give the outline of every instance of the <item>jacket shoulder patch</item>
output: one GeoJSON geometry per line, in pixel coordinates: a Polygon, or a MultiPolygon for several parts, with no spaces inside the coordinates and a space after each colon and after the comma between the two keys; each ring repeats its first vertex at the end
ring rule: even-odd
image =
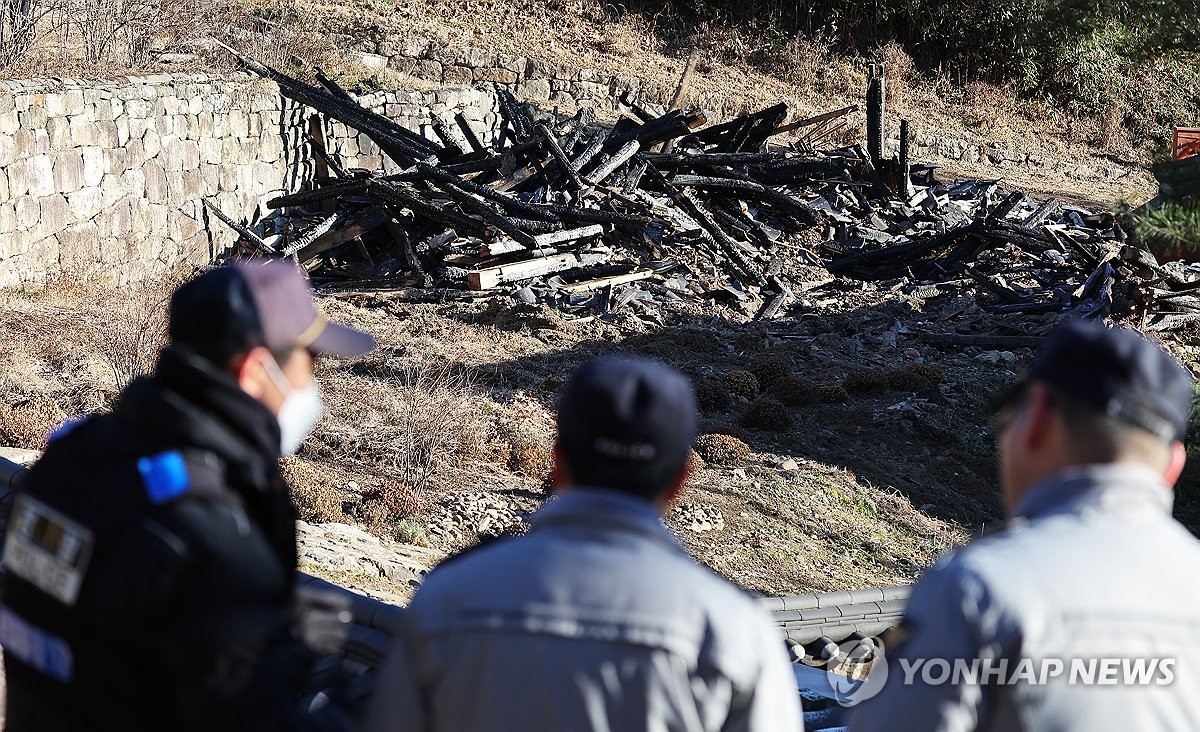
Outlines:
{"type": "Polygon", "coordinates": [[[140,458],[136,464],[142,479],[148,498],[152,504],[159,505],[173,500],[183,495],[188,489],[190,482],[189,473],[183,454],[179,451],[175,450],[140,458]]]}

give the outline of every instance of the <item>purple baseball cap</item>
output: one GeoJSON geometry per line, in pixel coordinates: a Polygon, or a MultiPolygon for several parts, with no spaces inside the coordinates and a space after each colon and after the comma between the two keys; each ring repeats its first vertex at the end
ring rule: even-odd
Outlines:
{"type": "Polygon", "coordinates": [[[315,306],[307,280],[297,267],[285,260],[260,259],[240,262],[210,270],[180,287],[172,297],[169,322],[171,342],[187,346],[214,361],[222,361],[257,346],[264,346],[274,353],[303,347],[314,355],[349,357],[361,355],[373,349],[376,341],[369,334],[329,321],[315,306]]]}

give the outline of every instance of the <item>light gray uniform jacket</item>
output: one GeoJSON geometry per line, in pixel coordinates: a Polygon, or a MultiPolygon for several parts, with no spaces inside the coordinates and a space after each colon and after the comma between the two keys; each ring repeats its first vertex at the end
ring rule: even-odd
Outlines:
{"type": "Polygon", "coordinates": [[[850,730],[1024,730],[1085,731],[1200,730],[1200,543],[1169,515],[1173,494],[1152,471],[1135,467],[1110,465],[1075,469],[1034,487],[1019,504],[1010,530],[970,545],[927,572],[914,590],[905,614],[909,639],[888,656],[888,680],[880,695],[859,705],[850,730]],[[991,672],[986,684],[969,682],[967,674],[940,684],[941,665],[923,668],[932,659],[987,659],[991,672]],[[1022,658],[1034,680],[1022,675],[1022,658]]]}
{"type": "Polygon", "coordinates": [[[755,601],[688,557],[647,502],[617,492],[574,488],[535,514],[529,534],[472,552],[433,571],[416,594],[407,614],[410,632],[385,665],[366,724],[368,731],[422,729],[450,732],[620,731],[687,732],[738,730],[796,732],[802,728],[798,696],[782,636],[755,601]]]}

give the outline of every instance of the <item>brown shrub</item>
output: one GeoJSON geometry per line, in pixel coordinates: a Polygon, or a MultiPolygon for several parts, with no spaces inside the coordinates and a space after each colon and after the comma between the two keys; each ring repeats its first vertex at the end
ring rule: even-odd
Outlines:
{"type": "Polygon", "coordinates": [[[725,377],[725,382],[730,392],[748,398],[753,398],[760,393],[760,386],[757,378],[749,371],[742,369],[736,369],[727,373],[725,377]]]}
{"type": "Polygon", "coordinates": [[[922,391],[933,387],[942,382],[945,373],[939,368],[926,364],[911,364],[889,373],[889,386],[894,389],[906,391],[922,391]]]}
{"type": "Polygon", "coordinates": [[[821,401],[816,385],[812,381],[792,375],[788,375],[779,379],[775,384],[772,390],[772,394],[783,403],[794,406],[815,404],[821,401]]]}
{"type": "Polygon", "coordinates": [[[760,429],[768,431],[782,431],[792,427],[792,417],[787,407],[778,400],[767,397],[761,397],[750,404],[740,418],[739,423],[746,427],[760,429]]]}
{"type": "Polygon", "coordinates": [[[713,377],[703,376],[693,380],[693,389],[699,409],[703,412],[722,412],[727,410],[731,404],[728,386],[713,377]]]}
{"type": "Polygon", "coordinates": [[[33,394],[23,400],[12,404],[0,403],[0,444],[31,449],[44,449],[49,433],[66,421],[67,415],[55,401],[45,394],[33,394]]]}
{"type": "Polygon", "coordinates": [[[532,430],[519,430],[508,433],[509,454],[507,460],[509,469],[533,478],[538,478],[548,475],[550,471],[552,455],[551,443],[547,436],[534,434],[532,430]]]}
{"type": "Polygon", "coordinates": [[[689,471],[693,474],[706,467],[705,462],[701,455],[694,449],[689,449],[687,465],[689,471]]]}
{"type": "Polygon", "coordinates": [[[341,491],[328,481],[318,466],[298,458],[285,458],[281,463],[281,470],[284,478],[290,489],[290,496],[297,510],[298,519],[312,523],[325,523],[344,520],[343,501],[344,497],[341,491]]]}
{"type": "Polygon", "coordinates": [[[891,386],[890,373],[876,369],[857,369],[851,371],[844,380],[842,385],[847,393],[869,393],[887,390],[891,386]]]}
{"type": "Polygon", "coordinates": [[[786,357],[779,354],[766,353],[758,355],[752,360],[749,369],[757,378],[760,388],[767,389],[774,385],[783,377],[791,373],[793,366],[792,362],[786,357]]]}
{"type": "Polygon", "coordinates": [[[845,388],[841,384],[831,381],[814,381],[813,385],[820,403],[838,403],[845,402],[848,398],[848,394],[845,388]]]}
{"type": "Polygon", "coordinates": [[[396,526],[401,522],[419,513],[419,501],[415,492],[408,486],[396,481],[386,481],[382,486],[364,491],[358,507],[358,517],[360,522],[368,531],[381,537],[394,535],[396,526]]]}
{"type": "Polygon", "coordinates": [[[744,460],[749,457],[751,451],[748,445],[739,438],[729,435],[716,433],[702,435],[695,441],[695,452],[704,460],[710,463],[721,465],[735,464],[744,460]]]}

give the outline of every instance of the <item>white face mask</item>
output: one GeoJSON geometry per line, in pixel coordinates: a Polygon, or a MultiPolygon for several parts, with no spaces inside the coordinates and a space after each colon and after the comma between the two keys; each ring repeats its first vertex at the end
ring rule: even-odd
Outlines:
{"type": "Polygon", "coordinates": [[[272,358],[264,363],[266,372],[284,397],[277,418],[281,433],[281,451],[283,455],[291,455],[295,453],[306,438],[311,434],[323,412],[323,406],[318,386],[314,378],[305,388],[297,389],[290,385],[276,361],[272,358]]]}

